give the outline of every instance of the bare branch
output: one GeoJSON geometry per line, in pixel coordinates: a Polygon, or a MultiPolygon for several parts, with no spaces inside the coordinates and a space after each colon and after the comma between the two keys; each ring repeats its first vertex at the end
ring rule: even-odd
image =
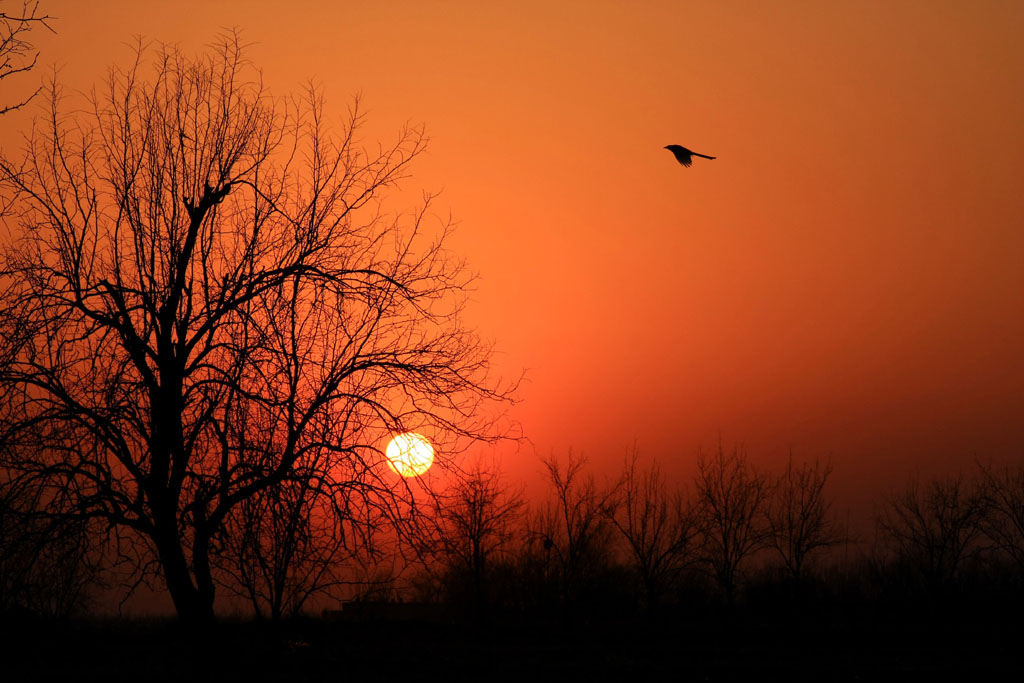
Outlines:
{"type": "MultiPolygon", "coordinates": [[[[28,39],[31,32],[40,27],[55,33],[51,23],[54,18],[41,12],[38,0],[22,0],[20,9],[8,12],[6,7],[0,7],[0,81],[29,72],[36,66],[39,56],[28,39]]],[[[37,88],[32,94],[11,104],[0,105],[0,115],[22,108],[40,92],[42,88],[37,88]]]]}

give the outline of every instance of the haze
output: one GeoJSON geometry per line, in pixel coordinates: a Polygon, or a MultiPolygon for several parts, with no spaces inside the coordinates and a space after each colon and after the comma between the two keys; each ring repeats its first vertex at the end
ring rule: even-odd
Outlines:
{"type": "MultiPolygon", "coordinates": [[[[339,115],[357,92],[368,114],[367,142],[389,138],[405,121],[427,124],[432,146],[406,186],[412,203],[422,190],[442,190],[438,212],[452,212],[460,226],[452,245],[480,275],[465,321],[497,344],[496,370],[508,378],[527,373],[514,414],[529,442],[502,447],[503,462],[517,477],[537,476],[536,453],[581,451],[610,474],[633,444],[674,472],[689,474],[699,445],[743,443],[753,462],[773,467],[792,449],[797,456],[832,456],[840,501],[862,505],[916,469],[934,473],[1024,454],[1024,170],[1024,47],[1024,4],[1003,2],[441,3],[295,3],[263,2],[88,3],[47,2],[57,35],[38,35],[41,64],[55,64],[68,89],[88,90],[111,64],[127,61],[133,34],[200,50],[223,27],[240,27],[270,88],[283,94],[314,80],[339,115]],[[663,147],[673,142],[719,158],[683,169],[663,147]]],[[[31,110],[8,115],[2,129],[3,146],[15,145],[31,110]]]]}

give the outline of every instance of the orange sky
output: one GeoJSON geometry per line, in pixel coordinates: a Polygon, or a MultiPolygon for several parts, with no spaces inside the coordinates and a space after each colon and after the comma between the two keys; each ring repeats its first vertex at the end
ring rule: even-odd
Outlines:
{"type": "MultiPolygon", "coordinates": [[[[444,191],[438,206],[461,224],[453,244],[481,276],[467,320],[496,343],[501,374],[528,373],[515,414],[531,442],[504,459],[513,473],[537,473],[535,453],[582,451],[598,464],[617,463],[634,440],[646,456],[662,458],[670,471],[690,473],[698,444],[743,442],[754,461],[771,467],[792,447],[798,456],[832,455],[845,497],[898,484],[910,470],[941,471],[982,459],[1024,456],[1024,2],[421,2],[44,2],[58,35],[35,35],[43,64],[56,64],[69,88],[87,89],[113,63],[125,61],[133,34],[200,49],[224,26],[240,26],[273,91],[287,92],[314,78],[341,114],[350,96],[360,92],[370,117],[367,138],[388,137],[405,121],[426,123],[433,141],[408,187],[444,191]],[[663,147],[672,142],[719,158],[683,169],[663,147]]],[[[3,118],[0,138],[9,146],[25,114],[3,118]]]]}

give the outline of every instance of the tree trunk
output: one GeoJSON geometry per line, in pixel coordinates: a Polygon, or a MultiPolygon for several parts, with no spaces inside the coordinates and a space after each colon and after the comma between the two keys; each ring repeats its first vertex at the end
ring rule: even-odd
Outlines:
{"type": "Polygon", "coordinates": [[[170,533],[165,529],[158,531],[154,536],[165,581],[179,619],[184,622],[192,624],[207,624],[214,621],[212,585],[206,591],[196,587],[190,574],[187,563],[178,538],[172,527],[170,533]]]}

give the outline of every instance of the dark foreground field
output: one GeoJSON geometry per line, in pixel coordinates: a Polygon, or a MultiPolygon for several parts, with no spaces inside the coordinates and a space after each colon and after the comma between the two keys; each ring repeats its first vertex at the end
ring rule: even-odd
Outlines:
{"type": "Polygon", "coordinates": [[[416,620],[330,621],[303,620],[276,627],[251,623],[224,623],[201,633],[164,621],[23,622],[5,624],[0,680],[223,681],[477,680],[648,680],[711,681],[752,680],[862,681],[883,680],[1023,680],[1022,630],[1004,625],[923,623],[838,625],[754,622],[736,619],[732,623],[655,625],[649,622],[534,626],[477,626],[416,620]]]}

